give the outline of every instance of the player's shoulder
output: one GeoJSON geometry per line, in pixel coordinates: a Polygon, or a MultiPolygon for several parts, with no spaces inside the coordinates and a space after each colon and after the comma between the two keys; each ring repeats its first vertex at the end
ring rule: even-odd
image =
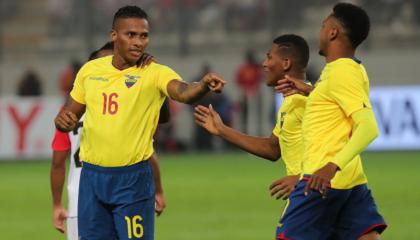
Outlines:
{"type": "Polygon", "coordinates": [[[343,74],[347,74],[350,72],[360,72],[361,67],[362,69],[361,61],[357,59],[349,58],[341,58],[329,64],[331,65],[331,70],[333,74],[337,74],[341,75],[343,74]]]}
{"type": "Polygon", "coordinates": [[[101,68],[112,67],[112,63],[111,65],[112,60],[112,56],[107,56],[99,58],[86,62],[82,67],[82,69],[85,71],[89,71],[93,69],[98,70],[96,69],[101,68]]]}
{"type": "Polygon", "coordinates": [[[150,69],[154,71],[174,71],[169,66],[162,64],[154,62],[152,62],[149,66],[150,69]]]}

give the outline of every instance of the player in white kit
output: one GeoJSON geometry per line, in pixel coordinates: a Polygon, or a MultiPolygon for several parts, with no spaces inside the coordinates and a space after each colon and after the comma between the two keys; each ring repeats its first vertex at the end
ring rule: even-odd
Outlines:
{"type": "MultiPolygon", "coordinates": [[[[67,133],[56,130],[52,144],[53,158],[50,175],[53,204],[53,225],[59,231],[67,234],[67,240],[78,240],[78,224],[77,220],[78,204],[79,183],[82,164],[79,158],[80,143],[80,139],[83,129],[83,116],[74,131],[67,133]],[[70,152],[70,166],[67,180],[68,202],[68,209],[64,208],[61,202],[66,168],[65,167],[65,162],[70,152]],[[67,229],[64,227],[67,221],[67,229]]],[[[160,173],[157,155],[153,153],[151,161],[156,189],[155,203],[155,210],[158,216],[162,213],[165,206],[165,201],[163,195],[163,191],[160,179],[160,173]]],[[[89,60],[110,55],[112,54],[113,44],[108,42],[100,49],[91,54],[89,60]]],[[[164,123],[169,121],[169,108],[167,102],[162,105],[159,123],[164,123]]],[[[148,55],[141,59],[141,63],[148,64],[153,58],[148,55]]]]}

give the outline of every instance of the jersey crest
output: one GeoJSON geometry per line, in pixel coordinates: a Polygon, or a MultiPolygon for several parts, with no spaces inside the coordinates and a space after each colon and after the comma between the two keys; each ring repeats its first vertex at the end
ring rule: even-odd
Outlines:
{"type": "Polygon", "coordinates": [[[127,87],[127,88],[131,88],[137,81],[140,77],[141,76],[125,75],[126,79],[125,78],[125,83],[127,87]]]}

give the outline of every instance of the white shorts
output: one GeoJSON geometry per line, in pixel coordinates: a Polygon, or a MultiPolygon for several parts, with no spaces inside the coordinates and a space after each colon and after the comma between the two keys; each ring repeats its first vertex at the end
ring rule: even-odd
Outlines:
{"type": "Polygon", "coordinates": [[[78,224],[77,217],[68,217],[67,220],[67,239],[70,240],[79,240],[78,231],[78,224]]]}

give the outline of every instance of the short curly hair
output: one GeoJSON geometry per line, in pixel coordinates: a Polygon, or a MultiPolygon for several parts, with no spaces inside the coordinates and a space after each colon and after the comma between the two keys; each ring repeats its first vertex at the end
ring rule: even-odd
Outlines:
{"type": "Polygon", "coordinates": [[[355,48],[361,44],[367,37],[369,33],[370,27],[370,20],[365,10],[358,6],[348,3],[339,3],[334,6],[332,15],[342,24],[344,28],[347,32],[347,35],[353,47],[355,48]]]}
{"type": "Polygon", "coordinates": [[[118,19],[131,18],[137,18],[144,19],[148,20],[148,16],[146,12],[141,8],[137,6],[125,6],[118,9],[118,10],[115,14],[113,20],[112,26],[114,27],[116,22],[118,19]]]}

